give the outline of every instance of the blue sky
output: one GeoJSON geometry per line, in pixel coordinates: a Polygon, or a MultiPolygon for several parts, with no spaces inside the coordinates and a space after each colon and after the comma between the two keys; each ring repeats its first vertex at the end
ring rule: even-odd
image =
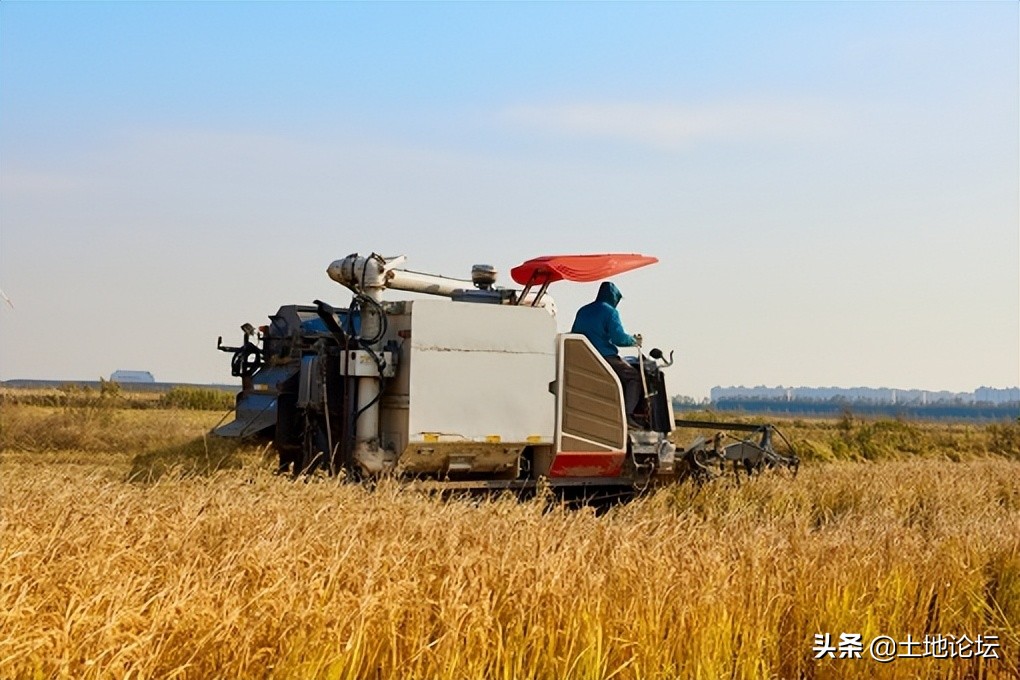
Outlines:
{"type": "MultiPolygon", "coordinates": [[[[212,350],[217,334],[232,339],[242,321],[260,322],[281,304],[324,298],[343,305],[348,295],[323,273],[328,263],[351,252],[406,253],[411,269],[464,277],[474,262],[489,262],[504,271],[532,256],[573,252],[641,252],[659,256],[661,264],[619,277],[625,325],[680,356],[669,390],[704,397],[713,384],[858,385],[960,390],[1020,383],[1020,186],[1018,4],[1011,2],[943,3],[247,3],[38,3],[0,2],[0,284],[16,307],[0,306],[0,378],[98,378],[118,369],[151,370],[160,380],[227,381],[226,356],[212,350]]],[[[566,284],[554,289],[563,328],[596,287],[566,284]]]]}

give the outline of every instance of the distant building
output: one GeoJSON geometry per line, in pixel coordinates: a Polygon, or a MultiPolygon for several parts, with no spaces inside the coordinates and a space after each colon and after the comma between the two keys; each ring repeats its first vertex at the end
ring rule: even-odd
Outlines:
{"type": "Polygon", "coordinates": [[[943,403],[972,404],[979,403],[1002,404],[1020,402],[1020,388],[998,388],[982,387],[972,392],[956,392],[859,387],[846,388],[832,387],[796,387],[792,388],[759,386],[753,387],[713,387],[710,392],[712,402],[728,399],[750,399],[800,401],[818,401],[841,400],[876,404],[913,405],[929,405],[943,403]]]}
{"type": "Polygon", "coordinates": [[[146,371],[124,370],[115,370],[110,377],[111,381],[119,383],[155,383],[155,378],[150,372],[146,371]]]}
{"type": "Polygon", "coordinates": [[[1020,402],[1020,388],[1015,387],[1011,388],[994,388],[982,386],[975,391],[975,397],[978,402],[991,403],[1011,403],[1020,402]]]}

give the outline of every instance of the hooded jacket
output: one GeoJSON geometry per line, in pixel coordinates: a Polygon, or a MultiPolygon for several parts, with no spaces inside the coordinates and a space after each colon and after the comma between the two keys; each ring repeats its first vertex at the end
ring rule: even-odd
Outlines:
{"type": "Polygon", "coordinates": [[[635,345],[635,339],[624,330],[619,314],[616,308],[623,296],[613,282],[604,281],[600,287],[595,301],[581,307],[577,312],[571,332],[585,335],[602,356],[618,356],[618,347],[629,347],[635,345]]]}

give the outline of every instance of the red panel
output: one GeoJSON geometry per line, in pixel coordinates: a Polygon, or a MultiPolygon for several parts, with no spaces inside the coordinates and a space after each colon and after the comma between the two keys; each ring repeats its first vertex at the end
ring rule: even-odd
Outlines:
{"type": "Polygon", "coordinates": [[[657,258],[638,254],[595,254],[591,255],[571,255],[545,256],[532,259],[512,269],[511,274],[514,281],[522,285],[527,285],[535,274],[540,275],[533,283],[542,284],[547,277],[549,282],[565,279],[577,282],[593,282],[637,268],[658,262],[657,258]]]}
{"type": "Polygon", "coordinates": [[[555,456],[549,471],[549,477],[616,477],[620,476],[625,458],[625,452],[559,452],[555,456]]]}

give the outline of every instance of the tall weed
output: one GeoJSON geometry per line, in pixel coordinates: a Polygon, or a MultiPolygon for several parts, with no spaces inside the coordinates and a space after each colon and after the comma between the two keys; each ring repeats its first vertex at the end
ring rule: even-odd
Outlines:
{"type": "Polygon", "coordinates": [[[157,403],[159,408],[173,408],[197,410],[227,411],[234,407],[235,397],[234,393],[216,389],[185,386],[175,386],[161,396],[157,403]]]}

